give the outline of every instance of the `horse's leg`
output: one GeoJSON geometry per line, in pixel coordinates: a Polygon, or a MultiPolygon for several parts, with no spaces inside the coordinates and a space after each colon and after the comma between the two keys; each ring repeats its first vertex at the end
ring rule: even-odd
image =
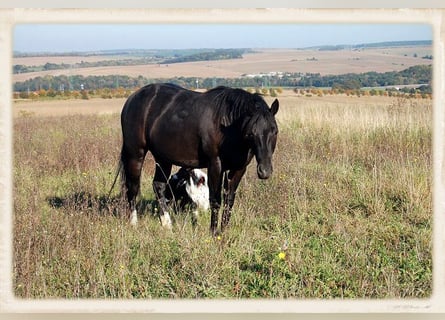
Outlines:
{"type": "Polygon", "coordinates": [[[170,164],[161,164],[157,163],[154,177],[153,182],[153,188],[158,201],[160,211],[159,216],[162,226],[169,228],[172,226],[170,215],[168,211],[168,207],[167,202],[165,195],[166,188],[168,179],[171,173],[172,165],[170,164]]]}
{"type": "Polygon", "coordinates": [[[222,178],[221,163],[219,158],[216,158],[209,162],[208,173],[209,199],[211,211],[211,217],[210,230],[213,236],[215,236],[217,232],[218,222],[218,217],[219,211],[221,204],[221,190],[222,178]]]}
{"type": "Polygon", "coordinates": [[[235,198],[236,194],[236,191],[243,176],[246,171],[246,168],[240,170],[234,171],[229,171],[229,173],[224,175],[224,206],[222,215],[221,230],[222,232],[226,228],[230,220],[231,213],[235,198]]]}
{"type": "Polygon", "coordinates": [[[136,198],[139,192],[140,188],[140,181],[141,171],[144,160],[145,153],[143,150],[139,150],[136,154],[130,152],[124,147],[122,154],[122,159],[125,175],[125,183],[127,199],[130,206],[131,215],[130,222],[132,225],[136,225],[137,221],[136,198]]]}

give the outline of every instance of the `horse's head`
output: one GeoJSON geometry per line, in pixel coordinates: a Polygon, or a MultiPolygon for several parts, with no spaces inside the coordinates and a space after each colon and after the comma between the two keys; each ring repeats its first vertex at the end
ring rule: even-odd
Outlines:
{"type": "Polygon", "coordinates": [[[278,130],[277,124],[275,119],[275,115],[278,111],[279,103],[277,99],[271,104],[271,108],[267,107],[257,108],[258,112],[253,115],[245,128],[244,134],[254,153],[257,163],[257,174],[260,179],[265,179],[269,178],[273,171],[272,164],[272,156],[276,146],[278,130]]]}

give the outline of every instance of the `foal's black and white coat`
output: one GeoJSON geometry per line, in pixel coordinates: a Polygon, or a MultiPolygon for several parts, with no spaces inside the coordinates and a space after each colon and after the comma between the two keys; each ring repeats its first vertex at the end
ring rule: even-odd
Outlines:
{"type": "Polygon", "coordinates": [[[171,176],[168,181],[168,185],[166,189],[166,199],[170,202],[174,202],[174,207],[178,210],[183,211],[188,209],[193,211],[193,222],[196,222],[200,210],[205,211],[209,209],[209,191],[207,181],[207,174],[199,169],[191,169],[181,168],[178,172],[171,176]]]}

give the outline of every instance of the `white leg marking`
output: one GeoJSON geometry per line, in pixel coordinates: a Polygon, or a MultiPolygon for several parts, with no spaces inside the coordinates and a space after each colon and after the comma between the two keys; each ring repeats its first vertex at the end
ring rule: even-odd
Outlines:
{"type": "Polygon", "coordinates": [[[137,225],[138,220],[137,215],[137,211],[135,210],[134,209],[131,213],[130,224],[134,226],[137,225]]]}
{"type": "Polygon", "coordinates": [[[169,229],[173,228],[172,227],[172,224],[170,216],[168,212],[165,212],[164,215],[160,215],[161,225],[166,228],[169,229]]]}

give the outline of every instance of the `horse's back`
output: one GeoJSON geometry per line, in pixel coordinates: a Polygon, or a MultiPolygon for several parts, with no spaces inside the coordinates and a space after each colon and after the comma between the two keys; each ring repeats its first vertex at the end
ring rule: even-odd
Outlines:
{"type": "Polygon", "coordinates": [[[202,158],[202,135],[209,131],[207,122],[202,119],[211,119],[209,106],[208,102],[203,94],[188,90],[172,84],[152,84],[141,88],[128,98],[122,112],[122,124],[124,139],[129,144],[141,149],[150,150],[155,158],[162,159],[178,165],[195,167],[204,165],[202,158]]]}
{"type": "Polygon", "coordinates": [[[129,97],[124,105],[122,112],[123,115],[127,114],[130,112],[141,112],[140,108],[155,106],[161,106],[160,102],[155,104],[151,103],[155,98],[159,101],[162,100],[167,101],[174,95],[181,91],[185,91],[185,89],[173,84],[150,84],[141,88],[135,92],[131,95],[129,97]]]}
{"type": "Polygon", "coordinates": [[[145,126],[148,118],[149,117],[153,119],[159,117],[165,107],[169,105],[173,97],[181,92],[186,90],[173,84],[150,84],[141,88],[128,97],[123,107],[121,114],[121,119],[122,127],[124,131],[132,130],[132,127],[145,126]]]}

